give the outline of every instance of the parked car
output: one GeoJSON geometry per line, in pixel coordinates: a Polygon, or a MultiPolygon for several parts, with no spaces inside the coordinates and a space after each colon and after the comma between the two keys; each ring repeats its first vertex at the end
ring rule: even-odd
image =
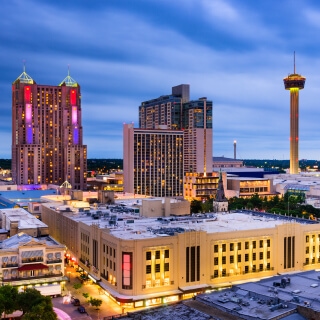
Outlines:
{"type": "Polygon", "coordinates": [[[74,306],[80,306],[80,300],[75,298],[74,300],[73,298],[73,302],[72,302],[74,306]]]}
{"type": "Polygon", "coordinates": [[[79,306],[78,309],[79,312],[82,313],[86,313],[86,311],[84,307],[83,306],[79,306]]]}

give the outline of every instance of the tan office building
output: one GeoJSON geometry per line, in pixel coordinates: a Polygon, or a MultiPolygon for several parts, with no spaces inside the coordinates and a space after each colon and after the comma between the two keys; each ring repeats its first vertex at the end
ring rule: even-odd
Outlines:
{"type": "Polygon", "coordinates": [[[229,285],[233,283],[271,276],[280,273],[320,268],[320,224],[307,220],[295,220],[291,217],[281,217],[271,214],[255,213],[257,214],[235,213],[192,217],[187,216],[168,218],[141,218],[135,215],[121,214],[97,220],[90,216],[56,210],[49,204],[43,204],[42,216],[45,223],[49,225],[50,232],[59,242],[64,242],[78,262],[80,267],[104,288],[106,293],[122,304],[133,307],[152,305],[183,299],[205,290],[229,285]]]}

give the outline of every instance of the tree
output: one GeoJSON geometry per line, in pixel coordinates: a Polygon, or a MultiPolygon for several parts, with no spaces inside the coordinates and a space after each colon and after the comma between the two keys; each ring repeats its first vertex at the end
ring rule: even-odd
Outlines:
{"type": "Polygon", "coordinates": [[[52,302],[51,298],[47,296],[43,296],[43,298],[40,304],[34,305],[31,310],[22,317],[23,320],[36,320],[34,319],[41,320],[57,320],[57,316],[53,310],[52,302]]]}
{"type": "Polygon", "coordinates": [[[43,301],[43,297],[39,291],[33,288],[27,288],[24,292],[20,292],[17,297],[17,304],[19,305],[19,309],[22,310],[23,314],[30,312],[33,307],[39,304],[43,301]]]}
{"type": "Polygon", "coordinates": [[[82,284],[80,283],[75,283],[73,286],[73,287],[75,290],[79,290],[82,286],[82,284]]]}
{"type": "Polygon", "coordinates": [[[18,309],[19,309],[18,306],[17,301],[18,291],[16,287],[13,287],[9,285],[5,285],[0,287],[0,312],[6,314],[4,315],[9,314],[13,312],[18,309]]]}
{"type": "Polygon", "coordinates": [[[82,294],[84,298],[88,299],[89,297],[89,293],[84,293],[82,294]]]}
{"type": "Polygon", "coordinates": [[[200,200],[195,200],[195,199],[191,201],[190,208],[191,213],[197,213],[201,212],[202,208],[201,204],[202,204],[200,200]]]}
{"type": "Polygon", "coordinates": [[[98,299],[90,297],[89,302],[92,306],[96,307],[96,309],[99,309],[100,305],[101,307],[102,301],[101,299],[98,299]]]}

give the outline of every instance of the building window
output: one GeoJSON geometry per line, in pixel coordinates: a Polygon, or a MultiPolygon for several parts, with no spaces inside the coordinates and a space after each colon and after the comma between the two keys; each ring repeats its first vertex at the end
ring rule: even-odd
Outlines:
{"type": "Polygon", "coordinates": [[[156,273],[160,272],[160,264],[155,264],[155,271],[156,273]]]}
{"type": "MultiPolygon", "coordinates": [[[[132,289],[132,282],[133,284],[132,277],[133,277],[132,272],[132,252],[122,252],[122,289],[132,289]]],[[[115,262],[114,264],[114,271],[115,269],[115,262]]]]}
{"type": "Polygon", "coordinates": [[[214,245],[214,253],[218,253],[218,245],[214,245]]]}
{"type": "Polygon", "coordinates": [[[245,242],[245,249],[249,249],[249,242],[245,242]]]}
{"type": "Polygon", "coordinates": [[[218,270],[214,270],[214,278],[217,278],[218,276],[218,270]]]}
{"type": "Polygon", "coordinates": [[[256,247],[256,241],[254,241],[252,242],[253,248],[254,250],[256,247]]]}
{"type": "Polygon", "coordinates": [[[234,251],[234,244],[232,243],[230,243],[230,251],[234,251]]]}
{"type": "Polygon", "coordinates": [[[270,259],[270,251],[267,251],[267,259],[270,259]]]}
{"type": "Polygon", "coordinates": [[[263,271],[263,264],[260,264],[259,266],[259,270],[262,271],[263,271]]]}
{"type": "Polygon", "coordinates": [[[253,265],[252,267],[252,271],[255,272],[256,272],[256,265],[253,265]]]}
{"type": "Polygon", "coordinates": [[[222,256],[222,264],[226,264],[226,256],[222,256]]]}
{"type": "Polygon", "coordinates": [[[151,265],[147,265],[146,268],[146,274],[151,274],[151,265]]]}
{"type": "Polygon", "coordinates": [[[237,261],[240,262],[241,262],[241,255],[239,254],[237,258],[237,261]]]}
{"type": "Polygon", "coordinates": [[[307,235],[306,238],[306,242],[309,242],[309,235],[307,235]]]}
{"type": "Polygon", "coordinates": [[[225,277],[226,275],[226,269],[222,269],[222,277],[225,277]]]}
{"type": "Polygon", "coordinates": [[[226,244],[222,244],[222,252],[226,252],[226,244]]]}
{"type": "Polygon", "coordinates": [[[270,239],[267,239],[267,247],[270,247],[270,239]]]}
{"type": "Polygon", "coordinates": [[[245,266],[245,273],[248,273],[249,271],[249,266],[245,266]]]}
{"type": "Polygon", "coordinates": [[[238,242],[237,246],[238,250],[241,250],[241,242],[238,242]]]}
{"type": "Polygon", "coordinates": [[[214,265],[218,265],[218,257],[215,257],[214,260],[214,265]]]}
{"type": "Polygon", "coordinates": [[[255,261],[256,259],[256,253],[253,253],[252,256],[252,260],[255,261]]]}
{"type": "Polygon", "coordinates": [[[169,258],[169,250],[167,250],[169,249],[165,250],[165,255],[164,253],[165,258],[169,258]]]}
{"type": "Polygon", "coordinates": [[[151,251],[147,251],[146,254],[146,260],[151,260],[151,251]]]}
{"type": "Polygon", "coordinates": [[[267,263],[267,270],[270,270],[270,263],[267,263]]]}
{"type": "Polygon", "coordinates": [[[249,260],[249,254],[245,254],[245,262],[248,262],[249,260]]]}
{"type": "Polygon", "coordinates": [[[306,247],[306,254],[309,254],[309,247],[306,247]]]}
{"type": "Polygon", "coordinates": [[[169,271],[169,263],[165,263],[164,266],[164,270],[165,272],[169,271]]]}
{"type": "Polygon", "coordinates": [[[234,256],[232,256],[234,255],[230,256],[230,263],[234,263],[234,256]]]}
{"type": "Polygon", "coordinates": [[[309,263],[309,258],[306,258],[305,260],[305,264],[308,265],[309,263]]]}
{"type": "Polygon", "coordinates": [[[155,257],[156,259],[160,259],[160,252],[158,249],[155,253],[155,257]]]}
{"type": "Polygon", "coordinates": [[[263,248],[263,240],[260,240],[259,243],[259,247],[262,248],[263,248]]]}
{"type": "Polygon", "coordinates": [[[262,260],[263,258],[263,252],[260,252],[259,255],[259,259],[262,260]]]}

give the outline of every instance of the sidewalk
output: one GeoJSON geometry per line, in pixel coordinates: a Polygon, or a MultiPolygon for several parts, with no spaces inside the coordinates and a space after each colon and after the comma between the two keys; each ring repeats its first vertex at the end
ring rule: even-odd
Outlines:
{"type": "Polygon", "coordinates": [[[104,293],[100,286],[90,281],[87,283],[82,285],[80,289],[76,290],[72,287],[76,283],[82,283],[78,278],[79,274],[75,268],[67,266],[65,271],[65,275],[69,277],[71,281],[66,282],[64,290],[62,292],[63,296],[69,293],[76,298],[80,300],[81,305],[84,306],[88,314],[88,315],[79,313],[76,307],[71,304],[63,304],[63,299],[62,297],[53,299],[54,307],[58,308],[68,313],[71,319],[91,320],[103,320],[104,317],[116,316],[122,313],[122,307],[116,303],[106,295],[104,293]],[[90,297],[100,299],[102,300],[102,304],[99,308],[99,310],[97,310],[88,303],[86,298],[83,297],[83,293],[88,293],[90,297]]]}

